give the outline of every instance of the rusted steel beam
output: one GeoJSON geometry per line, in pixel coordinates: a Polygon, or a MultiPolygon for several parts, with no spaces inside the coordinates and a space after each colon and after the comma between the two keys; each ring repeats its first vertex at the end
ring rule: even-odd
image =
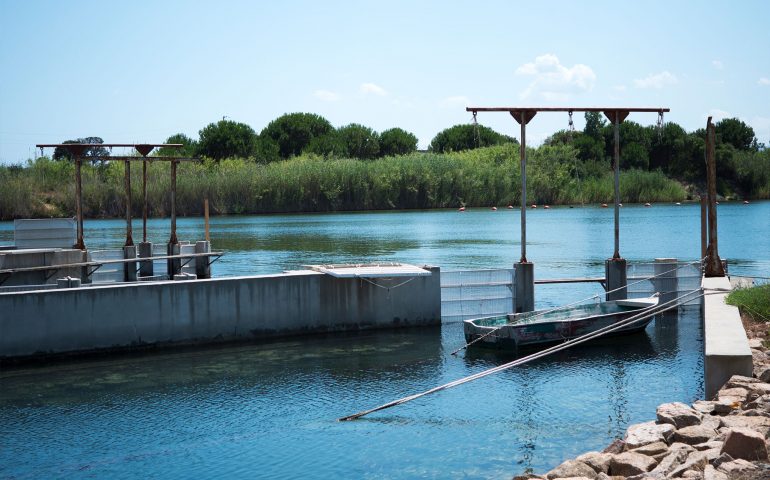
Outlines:
{"type": "Polygon", "coordinates": [[[76,192],[76,210],[77,232],[77,238],[75,246],[76,249],[85,250],[83,228],[82,192],[82,179],[81,172],[82,158],[78,156],[75,160],[76,172],[76,186],[75,184],[76,192]]]}
{"type": "Polygon", "coordinates": [[[619,251],[619,215],[620,193],[619,181],[620,143],[619,125],[628,114],[628,112],[618,111],[604,113],[613,121],[614,139],[614,159],[613,163],[614,177],[614,198],[615,202],[614,209],[614,247],[613,260],[621,259],[619,251]]]}
{"type": "Polygon", "coordinates": [[[708,210],[708,219],[709,241],[705,270],[705,277],[724,277],[725,273],[723,265],[718,253],[717,217],[716,204],[716,173],[715,150],[715,127],[712,121],[712,117],[708,117],[706,132],[706,160],[707,166],[708,210]]]}
{"type": "Polygon", "coordinates": [[[670,112],[670,108],[656,107],[646,107],[642,108],[636,107],[466,107],[466,112],[513,112],[520,111],[543,112],[598,112],[615,111],[638,112],[670,112]]]}
{"type": "Polygon", "coordinates": [[[521,241],[521,252],[520,263],[527,263],[526,252],[526,210],[527,206],[526,185],[526,126],[535,115],[537,113],[533,111],[525,111],[519,110],[510,112],[513,117],[520,125],[521,132],[520,153],[521,187],[521,241]]]}
{"type": "Polygon", "coordinates": [[[139,151],[138,147],[143,148],[147,147],[158,148],[166,147],[173,148],[181,148],[185,146],[182,144],[148,144],[120,143],[122,144],[114,143],[110,144],[106,143],[96,144],[68,143],[60,143],[58,144],[36,144],[36,148],[51,148],[62,147],[68,149],[75,149],[82,148],[83,150],[95,147],[105,147],[110,148],[114,147],[119,148],[134,148],[139,151]]]}
{"type": "Polygon", "coordinates": [[[151,161],[172,161],[181,162],[185,161],[194,162],[202,161],[199,158],[191,157],[157,156],[148,157],[138,156],[115,156],[95,157],[87,157],[90,159],[103,159],[109,161],[142,161],[146,160],[151,161]]]}
{"type": "Polygon", "coordinates": [[[126,213],[126,241],[125,246],[134,246],[132,235],[132,205],[130,173],[130,161],[124,161],[125,169],[125,191],[126,213]]]}

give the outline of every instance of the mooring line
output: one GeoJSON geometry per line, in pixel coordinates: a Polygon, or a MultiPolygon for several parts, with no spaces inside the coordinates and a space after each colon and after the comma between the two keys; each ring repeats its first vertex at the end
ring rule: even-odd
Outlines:
{"type": "Polygon", "coordinates": [[[622,321],[602,328],[595,331],[554,346],[507,363],[430,389],[420,393],[415,394],[381,405],[377,407],[337,419],[339,421],[350,421],[378,411],[397,406],[427,395],[458,386],[489,375],[518,366],[597,338],[629,325],[636,323],[663,312],[670,310],[704,295],[701,288],[698,288],[657,306],[652,309],[628,318],[622,321]],[[683,301],[683,299],[696,293],[700,294],[697,296],[683,301]]]}
{"type": "MultiPolygon", "coordinates": [[[[685,267],[701,263],[705,260],[706,256],[702,259],[685,264],[671,270],[665,271],[658,274],[647,277],[612,290],[606,291],[602,294],[598,294],[547,310],[541,311],[534,315],[521,318],[516,322],[526,320],[531,320],[539,317],[571,306],[578,305],[590,300],[624,289],[636,284],[648,281],[653,278],[671,273],[685,267]]],[[[466,349],[477,342],[497,332],[499,329],[512,324],[506,324],[493,329],[458,348],[449,354],[455,355],[461,351],[466,349]]]]}

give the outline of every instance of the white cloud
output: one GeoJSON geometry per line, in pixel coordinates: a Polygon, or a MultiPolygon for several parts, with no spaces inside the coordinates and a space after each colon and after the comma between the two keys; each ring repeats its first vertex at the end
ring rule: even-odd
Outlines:
{"type": "Polygon", "coordinates": [[[634,79],[634,85],[638,88],[650,88],[661,89],[668,85],[672,85],[678,83],[678,80],[676,76],[667,71],[665,71],[655,74],[651,74],[642,79],[634,79]]]}
{"type": "Polygon", "coordinates": [[[565,100],[572,94],[590,91],[593,87],[597,77],[591,68],[583,64],[576,64],[569,68],[561,64],[557,56],[552,54],[537,56],[534,62],[526,63],[518,67],[514,73],[517,75],[534,77],[531,83],[519,96],[523,99],[527,98],[534,94],[539,94],[548,101],[565,100]]]}
{"type": "Polygon", "coordinates": [[[770,79],[766,77],[762,77],[758,80],[758,84],[763,86],[770,85],[770,79]]]}
{"type": "Polygon", "coordinates": [[[714,60],[711,62],[713,67],[718,70],[722,70],[724,67],[723,62],[722,62],[719,60],[714,60]]]}
{"type": "Polygon", "coordinates": [[[627,87],[624,85],[615,85],[617,86],[613,86],[613,89],[619,92],[623,92],[627,90],[627,87]]]}
{"type": "Polygon", "coordinates": [[[465,107],[469,106],[471,102],[469,98],[465,96],[450,96],[440,101],[440,105],[444,107],[465,107]]]}
{"type": "Polygon", "coordinates": [[[384,96],[387,95],[386,90],[379,86],[373,83],[363,83],[360,87],[361,93],[368,94],[372,94],[380,96],[384,96]]]}
{"type": "Polygon", "coordinates": [[[316,90],[313,94],[314,97],[320,100],[328,102],[334,102],[340,100],[340,95],[334,92],[326,90],[316,90]]]}
{"type": "Polygon", "coordinates": [[[755,116],[749,121],[750,125],[754,128],[756,136],[760,142],[767,142],[768,139],[770,139],[770,118],[766,117],[759,116],[755,116]]]}

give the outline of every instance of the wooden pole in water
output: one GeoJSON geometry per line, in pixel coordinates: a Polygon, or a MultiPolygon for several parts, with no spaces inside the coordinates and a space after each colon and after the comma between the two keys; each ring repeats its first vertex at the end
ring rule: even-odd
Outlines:
{"type": "Polygon", "coordinates": [[[708,216],[709,246],[708,244],[705,272],[705,277],[724,277],[725,273],[718,251],[716,197],[716,176],[715,153],[715,127],[712,122],[712,117],[708,117],[706,133],[706,150],[708,202],[709,203],[708,216]]]}
{"type": "Polygon", "coordinates": [[[204,214],[205,236],[205,241],[210,241],[209,228],[209,202],[208,198],[204,198],[204,214]]]}

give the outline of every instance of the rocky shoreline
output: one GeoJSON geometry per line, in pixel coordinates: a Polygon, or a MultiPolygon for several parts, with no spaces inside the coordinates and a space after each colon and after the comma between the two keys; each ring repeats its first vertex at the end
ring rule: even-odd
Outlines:
{"type": "Polygon", "coordinates": [[[766,325],[746,325],[754,362],[754,377],[733,376],[719,391],[713,400],[699,400],[691,405],[677,402],[660,405],[656,411],[656,420],[629,426],[623,440],[616,440],[601,452],[589,452],[564,462],[545,474],[516,476],[514,480],[535,478],[551,480],[562,479],[606,480],[611,479],[655,479],[684,478],[710,480],[743,479],[770,479],[770,465],[768,457],[768,438],[770,434],[770,356],[764,344],[766,325]]]}

